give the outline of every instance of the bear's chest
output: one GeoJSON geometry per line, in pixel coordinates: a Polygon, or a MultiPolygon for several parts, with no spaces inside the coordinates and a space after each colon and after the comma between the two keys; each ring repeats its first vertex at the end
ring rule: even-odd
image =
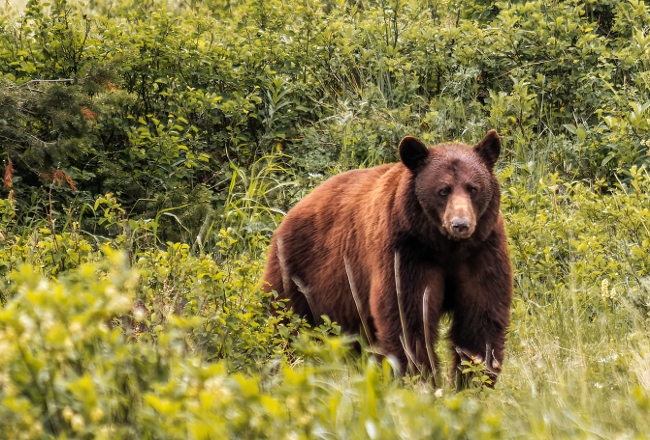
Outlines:
{"type": "Polygon", "coordinates": [[[473,247],[468,246],[464,243],[443,239],[432,241],[424,240],[418,237],[407,237],[396,248],[402,259],[415,266],[435,267],[447,272],[453,272],[456,267],[467,264],[472,258],[476,251],[473,247]]]}

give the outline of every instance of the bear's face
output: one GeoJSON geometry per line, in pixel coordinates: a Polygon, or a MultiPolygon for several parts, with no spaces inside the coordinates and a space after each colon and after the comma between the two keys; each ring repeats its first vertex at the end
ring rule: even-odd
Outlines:
{"type": "Polygon", "coordinates": [[[413,174],[416,197],[425,213],[436,225],[442,234],[453,240],[462,240],[471,237],[479,220],[490,204],[495,194],[495,180],[493,168],[500,151],[500,140],[495,131],[490,131],[482,141],[474,147],[456,144],[445,144],[430,148],[414,137],[407,137],[402,140],[399,149],[401,160],[413,174]]]}

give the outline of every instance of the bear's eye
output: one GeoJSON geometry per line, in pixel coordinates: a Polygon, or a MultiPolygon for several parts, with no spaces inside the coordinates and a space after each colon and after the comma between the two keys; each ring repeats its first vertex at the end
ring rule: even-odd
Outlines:
{"type": "Polygon", "coordinates": [[[470,187],[469,186],[468,191],[470,194],[470,195],[474,195],[477,194],[478,190],[476,187],[470,187]]]}
{"type": "Polygon", "coordinates": [[[439,195],[444,197],[449,195],[451,191],[451,188],[449,187],[445,187],[441,189],[438,192],[439,195]]]}

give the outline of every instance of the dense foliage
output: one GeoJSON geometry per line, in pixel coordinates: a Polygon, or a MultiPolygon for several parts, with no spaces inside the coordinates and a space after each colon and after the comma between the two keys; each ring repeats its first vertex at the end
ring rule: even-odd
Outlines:
{"type": "MultiPolygon", "coordinates": [[[[407,132],[433,143],[448,140],[475,141],[489,128],[496,128],[504,138],[506,160],[535,168],[535,173],[557,172],[565,179],[613,183],[616,175],[647,160],[649,39],[650,12],[642,1],[495,2],[342,1],[203,1],[171,8],[164,2],[77,3],[55,0],[48,7],[37,0],[30,0],[20,15],[5,13],[0,19],[0,142],[4,164],[11,164],[13,188],[21,214],[37,208],[47,196],[42,187],[52,187],[55,204],[80,210],[99,194],[113,193],[129,215],[152,218],[164,212],[160,235],[173,240],[195,238],[207,217],[227,217],[226,199],[237,168],[248,176],[257,161],[273,156],[301,182],[305,176],[393,160],[396,142],[407,132]]],[[[294,192],[277,195],[276,206],[288,207],[294,192]]],[[[275,174],[276,184],[286,183],[288,178],[275,174]]]]}
{"type": "Polygon", "coordinates": [[[178,3],[122,1],[86,3],[29,0],[21,12],[6,6],[0,17],[0,156],[5,171],[0,206],[0,430],[6,438],[488,438],[645,437],[650,430],[650,177],[647,170],[650,120],[650,9],[641,1],[473,1],[206,0],[178,3]],[[331,321],[313,330],[288,310],[269,311],[271,298],[260,290],[259,281],[270,234],[290,206],[329,174],[395,160],[396,143],[404,134],[418,135],[430,144],[455,139],[471,144],[495,127],[505,143],[498,169],[515,276],[515,298],[504,371],[495,391],[481,386],[457,394],[445,369],[435,385],[416,377],[394,378],[389,360],[377,361],[361,339],[362,353],[355,352],[331,321]]]}

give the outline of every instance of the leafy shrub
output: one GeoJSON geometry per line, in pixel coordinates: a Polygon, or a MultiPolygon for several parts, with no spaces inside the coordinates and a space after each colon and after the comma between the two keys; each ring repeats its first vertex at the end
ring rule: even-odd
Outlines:
{"type": "MultiPolygon", "coordinates": [[[[503,201],[515,273],[516,296],[506,366],[495,391],[478,388],[457,395],[445,369],[451,362],[444,354],[437,389],[416,377],[395,379],[388,359],[378,363],[367,350],[351,354],[348,338],[337,337],[334,323],[310,331],[291,313],[269,314],[269,296],[261,293],[258,284],[263,261],[237,246],[238,236],[227,230],[220,231],[219,256],[192,255],[190,244],[172,243],[157,248],[153,226],[135,224],[129,239],[124,231],[101,247],[84,240],[78,229],[52,234],[47,228],[35,229],[27,240],[5,233],[15,227],[13,201],[3,200],[1,257],[13,256],[11,268],[5,266],[2,275],[5,306],[0,312],[1,367],[0,392],[3,432],[16,437],[66,436],[119,438],[162,437],[247,437],[322,436],[359,437],[428,436],[510,438],[514,432],[542,436],[574,436],[596,431],[609,435],[633,435],[647,429],[648,363],[650,353],[646,248],[650,238],[646,226],[649,177],[645,170],[631,169],[628,181],[603,196],[583,184],[564,182],[556,175],[528,189],[532,182],[508,167],[500,172],[505,187],[503,201]],[[65,256],[76,241],[87,250],[62,268],[47,256],[56,236],[65,256]],[[134,241],[131,257],[110,249],[134,241]]],[[[98,200],[95,212],[115,228],[122,224],[120,206],[109,196],[98,200]]],[[[443,340],[438,351],[445,353],[443,340]]]]}
{"type": "MultiPolygon", "coordinates": [[[[417,432],[457,435],[473,427],[463,420],[468,414],[477,421],[485,418],[478,402],[452,397],[441,401],[429,393],[418,395],[399,388],[386,361],[380,366],[373,360],[364,360],[366,367],[359,372],[350,361],[344,339],[297,336],[299,321],[281,312],[276,318],[268,315],[268,296],[259,303],[260,294],[248,263],[234,263],[239,269],[231,273],[220,271],[211,259],[189,257],[187,245],[170,245],[168,251],[141,253],[136,268],[130,269],[125,255],[103,247],[104,257],[93,263],[84,263],[49,282],[29,264],[10,274],[12,298],[0,313],[0,334],[2,341],[0,392],[3,433],[18,438],[61,436],[116,438],[137,438],[147,436],[211,438],[216,435],[277,437],[299,432],[307,436],[332,430],[340,435],[389,435],[396,430],[412,430],[415,426],[401,419],[416,408],[428,408],[427,415],[417,411],[417,432]],[[333,378],[349,369],[351,376],[333,378]],[[366,402],[360,406],[351,404],[351,399],[366,402]]],[[[493,421],[479,427],[480,432],[496,432],[499,424],[493,421]]]]}
{"type": "Polygon", "coordinates": [[[298,182],[301,176],[381,163],[395,158],[395,145],[404,134],[416,134],[431,143],[449,140],[475,141],[489,128],[497,128],[504,138],[506,160],[516,165],[533,161],[540,177],[547,165],[565,180],[605,178],[610,185],[630,166],[640,166],[648,159],[647,62],[648,39],[645,30],[650,14],[643,2],[482,2],[429,4],[420,2],[375,1],[341,7],[321,2],[196,2],[173,8],[166,2],[118,2],[109,7],[54,1],[49,10],[37,0],[31,0],[20,15],[6,11],[0,22],[2,76],[0,82],[2,159],[11,167],[10,180],[21,214],[52,196],[56,207],[90,203],[105,193],[113,193],[131,218],[158,219],[162,241],[195,238],[215,205],[223,207],[233,173],[231,165],[248,174],[260,158],[276,155],[282,169],[271,172],[280,181],[288,169],[298,182]]]}
{"type": "Polygon", "coordinates": [[[647,5],[637,0],[470,2],[365,1],[356,3],[204,0],[183,3],[118,1],[106,4],[30,0],[20,14],[3,8],[0,27],[0,153],[4,167],[0,222],[0,426],[7,437],[205,438],[312,437],[375,438],[643,437],[650,428],[650,324],[648,173],[647,5]],[[419,377],[393,378],[390,359],[377,360],[365,345],[356,353],[331,321],[314,330],[281,306],[271,311],[271,296],[260,291],[259,280],[270,235],[285,211],[331,173],[395,160],[396,146],[403,134],[416,134],[429,143],[478,140],[488,128],[497,128],[505,141],[500,174],[516,291],[505,367],[495,391],[480,386],[457,394],[450,380],[447,341],[438,343],[443,365],[436,387],[419,377]]]}

